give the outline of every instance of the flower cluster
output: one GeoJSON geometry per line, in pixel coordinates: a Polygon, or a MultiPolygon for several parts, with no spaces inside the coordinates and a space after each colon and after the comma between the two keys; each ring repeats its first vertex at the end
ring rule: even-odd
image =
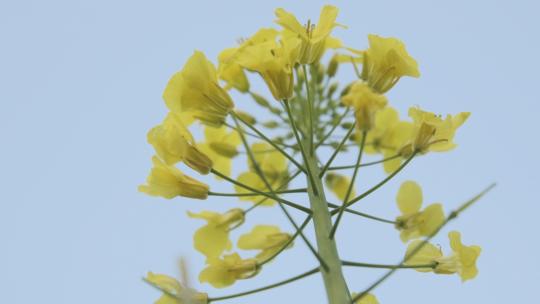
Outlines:
{"type": "Polygon", "coordinates": [[[139,186],[140,192],[169,199],[180,197],[203,200],[213,197],[235,197],[240,203],[223,212],[208,211],[188,212],[188,217],[203,223],[193,236],[193,246],[205,259],[198,280],[217,288],[225,288],[239,281],[255,277],[272,261],[302,239],[317,263],[315,268],[289,279],[250,291],[218,297],[211,297],[165,275],[149,273],[145,280],[163,293],[157,304],[200,304],[239,297],[279,286],[321,272],[329,304],[353,303],[370,304],[379,303],[372,291],[394,271],[404,268],[439,274],[459,274],[463,281],[474,278],[478,273],[476,263],[481,247],[462,245],[459,232],[449,232],[451,255],[446,255],[428,242],[451,220],[475,202],[481,195],[445,216],[442,204],[436,203],[423,207],[423,191],[415,181],[404,181],[395,197],[401,214],[392,220],[364,213],[351,207],[391,180],[413,160],[432,152],[450,151],[456,147],[454,140],[457,129],[470,117],[468,112],[442,116],[412,106],[408,112],[409,119],[402,119],[398,111],[392,107],[387,94],[404,77],[419,78],[419,65],[399,39],[368,35],[366,49],[348,46],[334,36],[334,31],[347,28],[337,21],[339,11],[335,6],[323,6],[318,22],[301,22],[292,13],[280,8],[275,11],[277,28],[262,28],[219,53],[216,65],[200,51],[195,51],[180,70],[171,77],[163,93],[165,104],[169,111],[164,120],[148,132],[147,141],[154,149],[153,166],[145,184],[139,186]],[[401,241],[408,245],[400,264],[373,264],[340,260],[336,234],[341,218],[346,214],[389,224],[398,230],[401,241]],[[361,293],[350,294],[342,270],[344,266],[386,268],[391,272],[361,293]],[[251,212],[264,212],[264,207],[279,207],[294,230],[291,234],[272,223],[252,223],[251,212]],[[381,182],[359,193],[356,180],[359,168],[381,164],[387,176],[381,182]],[[214,192],[208,185],[207,174],[215,177],[214,184],[221,183],[230,186],[231,192],[214,192]],[[356,78],[340,84],[339,71],[343,66],[356,70],[356,78]],[[340,166],[332,165],[339,156],[346,161],[349,151],[357,151],[354,163],[340,166]],[[303,232],[312,221],[316,239],[314,244],[303,232]],[[265,92],[257,92],[252,77],[261,77],[265,92]],[[253,101],[241,111],[234,106],[247,104],[231,97],[253,101]],[[307,215],[300,224],[292,210],[307,215]],[[378,154],[373,161],[364,160],[378,154]],[[306,199],[296,200],[302,193],[306,199]],[[202,134],[198,140],[192,134],[202,134]]]}

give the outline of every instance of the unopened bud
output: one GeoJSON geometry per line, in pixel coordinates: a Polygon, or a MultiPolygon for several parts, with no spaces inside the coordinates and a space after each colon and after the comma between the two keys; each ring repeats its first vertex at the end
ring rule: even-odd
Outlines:
{"type": "Polygon", "coordinates": [[[208,174],[213,165],[213,163],[211,159],[195,147],[193,146],[186,146],[185,158],[184,160],[185,164],[198,172],[202,174],[208,174]]]}
{"type": "Polygon", "coordinates": [[[336,91],[338,87],[338,83],[334,83],[336,82],[333,83],[329,86],[327,94],[327,98],[331,99],[332,96],[336,91]]]}
{"type": "Polygon", "coordinates": [[[274,129],[278,127],[280,125],[275,121],[267,121],[261,124],[263,125],[263,126],[270,129],[274,129]]]}
{"type": "Polygon", "coordinates": [[[326,73],[330,79],[331,78],[334,77],[337,72],[339,65],[335,55],[330,61],[327,69],[326,73]]]}
{"type": "Polygon", "coordinates": [[[251,125],[257,124],[256,123],[256,118],[249,114],[245,112],[241,111],[236,111],[236,115],[237,115],[245,122],[251,125]]]}
{"type": "Polygon", "coordinates": [[[225,142],[210,142],[209,146],[212,150],[218,154],[227,158],[232,158],[238,155],[238,150],[237,152],[236,146],[229,144],[225,142]]]}

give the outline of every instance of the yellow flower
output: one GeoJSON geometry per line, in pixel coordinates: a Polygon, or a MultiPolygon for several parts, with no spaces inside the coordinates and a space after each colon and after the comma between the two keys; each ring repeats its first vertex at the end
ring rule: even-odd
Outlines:
{"type": "MultiPolygon", "coordinates": [[[[239,175],[237,179],[239,182],[257,190],[263,192],[269,192],[269,190],[264,182],[257,173],[252,171],[248,171],[239,175]]],[[[272,177],[270,176],[266,176],[267,180],[271,185],[273,190],[277,190],[285,182],[288,177],[284,171],[284,175],[272,177]]],[[[255,195],[253,196],[243,196],[239,197],[239,200],[244,201],[251,201],[257,203],[262,200],[267,196],[255,195]]],[[[235,185],[235,189],[236,193],[240,194],[249,193],[253,192],[237,185],[235,185]]],[[[275,203],[275,201],[270,199],[266,199],[260,206],[273,206],[275,203]]],[[[283,190],[286,187],[282,187],[283,190]]]]}
{"type": "Polygon", "coordinates": [[[465,122],[470,115],[470,112],[462,112],[454,116],[449,115],[448,114],[444,120],[439,116],[433,113],[424,111],[418,108],[414,107],[409,109],[409,116],[414,120],[414,127],[412,135],[412,140],[410,150],[425,153],[429,151],[434,151],[438,152],[447,151],[453,149],[457,145],[453,142],[453,138],[457,129],[465,122]]]}
{"type": "MultiPolygon", "coordinates": [[[[288,178],[287,160],[280,152],[267,143],[262,142],[260,143],[254,143],[251,147],[252,152],[256,161],[273,190],[277,190],[288,178]]],[[[265,183],[257,173],[252,162],[248,158],[248,163],[250,170],[239,175],[237,179],[240,182],[262,192],[269,192],[269,189],[267,188],[265,183]]],[[[266,197],[258,195],[256,196],[245,196],[239,197],[240,200],[257,202],[266,197]]],[[[250,193],[251,191],[237,185],[235,187],[236,192],[240,194],[245,193],[250,193]]],[[[267,206],[272,206],[275,202],[271,200],[267,200],[260,205],[267,206]]]]}
{"type": "MultiPolygon", "coordinates": [[[[327,187],[342,201],[344,201],[348,188],[350,184],[350,179],[342,175],[337,174],[333,173],[328,173],[325,178],[325,182],[327,187]]],[[[354,186],[348,198],[352,198],[356,196],[355,193],[354,186]]]]}
{"type": "Polygon", "coordinates": [[[177,114],[170,112],[165,119],[162,124],[151,129],[147,136],[147,140],[154,148],[158,156],[168,165],[173,165],[181,160],[190,167],[202,174],[208,174],[212,166],[212,162],[210,158],[196,148],[192,135],[182,122],[177,114]]]}
{"type": "Polygon", "coordinates": [[[204,130],[205,141],[199,144],[198,143],[198,148],[210,158],[213,162],[213,168],[222,173],[228,176],[231,175],[232,159],[238,155],[237,147],[241,143],[241,139],[237,131],[233,130],[229,132],[226,126],[224,126],[217,128],[207,126],[204,130]]]}
{"type": "MultiPolygon", "coordinates": [[[[461,239],[461,234],[456,231],[452,231],[449,233],[450,245],[453,251],[453,255],[457,257],[458,272],[463,282],[464,281],[469,280],[475,278],[478,273],[478,270],[476,266],[476,262],[481,252],[481,247],[474,245],[470,246],[466,246],[462,244],[461,239]]],[[[438,271],[442,273],[447,270],[452,268],[451,263],[447,264],[445,260],[438,260],[439,263],[435,270],[436,274],[438,271]]]]}
{"type": "MultiPolygon", "coordinates": [[[[256,225],[252,231],[239,237],[238,248],[245,250],[261,250],[261,252],[256,255],[256,259],[260,262],[265,261],[281,250],[286,243],[291,239],[291,235],[283,232],[277,226],[263,225],[256,225]]],[[[292,243],[287,247],[288,248],[292,247],[292,243]]]]}
{"type": "MultiPolygon", "coordinates": [[[[367,294],[361,299],[356,301],[355,304],[379,304],[379,302],[376,297],[372,294],[367,294]]],[[[357,294],[353,293],[352,295],[353,299],[357,294]]]]}
{"type": "MultiPolygon", "coordinates": [[[[438,274],[451,274],[458,273],[463,281],[473,279],[478,274],[478,270],[476,266],[476,262],[481,252],[481,247],[474,245],[470,246],[466,246],[461,243],[461,236],[459,232],[455,231],[451,231],[448,235],[450,240],[450,245],[453,251],[451,255],[447,256],[443,256],[442,252],[435,246],[428,243],[405,263],[408,265],[426,265],[434,263],[435,268],[415,268],[417,271],[424,272],[432,271],[438,274]]],[[[413,249],[422,242],[421,240],[415,240],[409,244],[406,255],[407,257],[413,249]]]]}
{"type": "Polygon", "coordinates": [[[194,245],[195,249],[202,253],[209,259],[219,257],[225,250],[229,250],[233,247],[229,238],[229,231],[234,228],[239,226],[245,221],[245,215],[242,209],[235,208],[230,210],[223,214],[209,211],[204,211],[199,214],[188,212],[188,215],[192,218],[196,218],[206,220],[207,224],[196,231],[194,235],[194,245]]]}
{"type": "Polygon", "coordinates": [[[248,92],[250,85],[246,75],[242,67],[237,63],[231,60],[234,55],[237,51],[237,48],[229,48],[224,50],[219,54],[218,59],[218,75],[220,79],[224,80],[227,84],[226,89],[233,87],[241,92],[248,92]]]}
{"type": "Polygon", "coordinates": [[[245,48],[247,47],[256,45],[261,44],[267,42],[275,42],[276,38],[278,37],[279,33],[278,31],[272,28],[262,28],[257,31],[257,32],[247,39],[243,41],[242,42],[237,51],[240,52],[245,48]]]}
{"type": "Polygon", "coordinates": [[[296,39],[282,39],[278,44],[273,38],[262,42],[255,40],[251,40],[239,49],[234,60],[244,68],[257,73],[261,76],[267,85],[273,96],[277,100],[289,99],[292,95],[294,86],[293,67],[296,62],[300,48],[300,42],[296,39]]]}
{"type": "Polygon", "coordinates": [[[171,111],[181,113],[186,112],[190,113],[195,118],[206,124],[218,127],[222,125],[226,117],[234,105],[226,90],[220,87],[218,83],[217,73],[213,64],[207,59],[203,53],[196,50],[186,63],[183,69],[171,78],[164,92],[163,97],[168,107],[171,111]]]}
{"type": "MultiPolygon", "coordinates": [[[[247,171],[239,175],[237,179],[239,182],[257,190],[264,192],[269,192],[264,182],[257,173],[251,171],[247,171]]],[[[240,196],[238,200],[245,201],[251,201],[255,203],[259,202],[260,200],[265,199],[265,196],[256,195],[258,196],[240,196]]],[[[246,189],[235,184],[235,190],[237,194],[251,193],[252,191],[246,189]]],[[[274,200],[266,199],[260,206],[271,206],[275,204],[274,200]]],[[[271,185],[273,186],[280,187],[275,183],[271,185]]]]}
{"type": "Polygon", "coordinates": [[[368,35],[369,47],[363,54],[363,62],[362,79],[368,83],[374,90],[382,94],[391,89],[402,76],[420,77],[417,62],[407,52],[404,44],[399,40],[395,38],[385,38],[375,35],[368,35]]]}
{"type": "MultiPolygon", "coordinates": [[[[365,152],[370,154],[377,153],[381,153],[385,159],[399,154],[401,148],[408,142],[411,137],[413,126],[410,122],[400,120],[398,112],[394,109],[388,106],[376,112],[373,128],[367,133],[366,141],[365,152]]],[[[394,172],[400,165],[403,159],[399,158],[395,158],[383,163],[384,169],[386,173],[394,172]]]]}
{"type": "Polygon", "coordinates": [[[203,183],[183,174],[180,170],[173,166],[169,166],[165,164],[158,158],[154,156],[152,160],[154,166],[152,169],[150,174],[147,179],[147,184],[139,186],[138,190],[153,196],[160,196],[169,199],[173,198],[177,196],[181,196],[198,199],[206,199],[208,195],[209,187],[203,183]]]}
{"type": "MultiPolygon", "coordinates": [[[[274,148],[269,144],[265,142],[260,142],[252,144],[251,149],[253,153],[255,161],[256,161],[264,173],[266,177],[270,180],[274,180],[282,178],[287,175],[287,160],[285,156],[280,152],[274,148]]],[[[253,164],[250,162],[249,164],[254,172],[253,164]]]]}
{"type": "Polygon", "coordinates": [[[385,96],[374,92],[368,85],[360,81],[354,83],[346,95],[342,97],[342,103],[348,106],[352,106],[355,111],[356,122],[359,129],[363,131],[367,131],[372,129],[375,123],[375,116],[377,112],[386,106],[387,100],[385,96]]]}
{"type": "Polygon", "coordinates": [[[237,280],[250,278],[256,275],[260,270],[255,259],[243,259],[236,253],[225,255],[222,259],[218,258],[210,259],[208,262],[208,266],[200,273],[199,278],[201,283],[207,282],[216,288],[223,288],[234,284],[237,280]]]}
{"type": "Polygon", "coordinates": [[[396,198],[397,203],[402,215],[396,218],[396,228],[401,231],[400,237],[403,242],[423,236],[429,236],[442,224],[445,219],[441,203],[431,204],[422,211],[420,211],[423,199],[422,191],[419,185],[413,181],[405,181],[401,185],[396,198]]]}
{"type": "Polygon", "coordinates": [[[149,272],[145,280],[165,293],[154,303],[157,304],[204,304],[208,303],[208,295],[197,291],[193,289],[182,286],[182,284],[175,279],[166,275],[149,272]]]}
{"type": "Polygon", "coordinates": [[[304,64],[310,64],[319,61],[324,52],[326,47],[331,46],[336,42],[334,41],[328,46],[327,41],[333,28],[338,25],[335,21],[338,13],[338,8],[330,5],[325,5],[321,12],[318,24],[311,24],[309,20],[306,27],[302,26],[293,14],[290,13],[281,8],[276,9],[275,13],[278,19],[275,22],[282,26],[285,30],[284,36],[293,36],[298,37],[301,41],[301,49],[299,57],[299,63],[304,64]]]}

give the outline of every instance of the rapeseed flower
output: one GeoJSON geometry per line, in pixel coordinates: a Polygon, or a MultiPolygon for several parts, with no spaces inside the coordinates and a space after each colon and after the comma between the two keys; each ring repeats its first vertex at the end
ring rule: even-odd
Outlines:
{"type": "Polygon", "coordinates": [[[420,210],[422,205],[423,197],[421,188],[415,181],[404,181],[400,187],[396,199],[399,208],[402,214],[396,220],[396,228],[401,231],[400,237],[403,242],[423,236],[429,236],[445,221],[442,205],[437,203],[427,206],[424,210],[420,210]]]}
{"type": "MultiPolygon", "coordinates": [[[[257,225],[248,233],[241,236],[238,241],[238,248],[245,250],[261,250],[256,256],[255,259],[260,262],[264,262],[284,247],[291,239],[291,235],[283,232],[277,226],[265,225],[257,225]]],[[[287,247],[288,248],[292,247],[292,243],[287,247]]]]}
{"type": "Polygon", "coordinates": [[[212,166],[212,160],[196,147],[194,138],[186,127],[182,122],[178,114],[170,112],[165,119],[163,123],[153,128],[148,132],[147,139],[150,144],[154,147],[158,156],[168,165],[173,165],[182,160],[188,166],[202,174],[208,174],[212,166]]]}
{"type": "Polygon", "coordinates": [[[179,113],[188,112],[195,118],[206,124],[218,127],[222,125],[226,117],[234,106],[232,101],[226,90],[220,87],[218,83],[217,72],[214,66],[201,51],[195,51],[193,55],[189,58],[184,67],[181,71],[176,73],[169,81],[163,95],[166,104],[171,111],[179,113]]]}
{"type": "Polygon", "coordinates": [[[208,296],[206,293],[202,293],[190,288],[187,288],[175,279],[169,276],[161,274],[156,274],[149,272],[145,279],[146,281],[164,292],[162,296],[154,303],[157,304],[208,304],[208,296]]]}
{"type": "Polygon", "coordinates": [[[340,25],[335,22],[339,9],[331,5],[327,5],[322,8],[318,24],[312,24],[309,20],[306,26],[303,26],[294,15],[281,8],[276,9],[275,13],[278,19],[275,21],[284,28],[284,37],[297,37],[301,42],[300,50],[298,60],[299,64],[311,64],[319,61],[327,47],[334,47],[342,45],[338,40],[332,39],[329,44],[327,42],[334,27],[340,25]]]}
{"type": "Polygon", "coordinates": [[[219,257],[223,252],[232,248],[232,244],[229,238],[229,232],[230,230],[239,226],[244,222],[245,217],[244,210],[236,208],[230,210],[223,214],[209,211],[203,211],[199,213],[194,213],[188,212],[188,215],[192,218],[203,219],[208,223],[196,231],[194,235],[194,245],[195,249],[202,253],[209,259],[219,257]]]}
{"type": "Polygon", "coordinates": [[[184,174],[176,167],[167,165],[158,158],[154,156],[152,160],[154,166],[151,171],[147,179],[147,184],[139,186],[138,190],[153,196],[160,196],[169,199],[180,196],[198,199],[206,199],[208,195],[209,187],[205,184],[190,177],[184,174]]]}
{"type": "Polygon", "coordinates": [[[232,253],[234,254],[226,255],[222,258],[213,258],[208,261],[208,266],[200,273],[199,278],[201,283],[207,282],[216,288],[223,288],[234,284],[237,280],[250,278],[256,275],[260,270],[256,260],[254,259],[243,259],[236,253],[232,253]]]}
{"type": "MultiPolygon", "coordinates": [[[[440,249],[432,244],[428,243],[406,262],[407,265],[424,265],[433,264],[435,267],[427,268],[415,268],[415,270],[422,272],[428,272],[432,271],[438,274],[451,274],[458,273],[463,282],[474,278],[478,275],[478,270],[476,264],[478,258],[481,252],[481,248],[475,245],[469,246],[463,245],[461,241],[461,234],[456,231],[451,231],[448,235],[453,253],[448,256],[444,256],[440,249]]],[[[407,250],[406,256],[409,256],[412,251],[423,241],[417,240],[410,243],[407,250]]]]}
{"type": "Polygon", "coordinates": [[[403,76],[419,77],[420,75],[417,62],[407,52],[404,44],[399,40],[395,38],[386,38],[375,35],[368,35],[369,47],[362,55],[363,61],[363,67],[361,77],[375,91],[382,94],[391,89],[398,81],[403,76]]]}

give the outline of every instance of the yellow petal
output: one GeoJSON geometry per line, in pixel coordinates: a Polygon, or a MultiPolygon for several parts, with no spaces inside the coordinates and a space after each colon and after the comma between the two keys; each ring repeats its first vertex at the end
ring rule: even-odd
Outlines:
{"type": "Polygon", "coordinates": [[[203,254],[208,258],[218,257],[226,250],[230,250],[232,246],[231,242],[229,239],[229,233],[226,227],[219,227],[214,226],[206,225],[197,230],[194,235],[194,248],[203,254]]]}
{"type": "MultiPolygon", "coordinates": [[[[427,243],[414,255],[407,260],[405,264],[408,265],[425,265],[433,263],[438,258],[442,257],[442,254],[438,248],[431,244],[427,243]]],[[[405,255],[409,256],[415,248],[423,242],[420,240],[415,240],[409,244],[405,255]]],[[[420,272],[428,272],[434,270],[431,268],[416,268],[414,269],[420,272]]]]}
{"type": "MultiPolygon", "coordinates": [[[[384,171],[388,174],[389,174],[395,171],[401,166],[403,159],[399,157],[389,160],[385,161],[383,164],[384,171]]],[[[391,157],[395,155],[395,152],[388,150],[383,154],[383,158],[387,158],[391,157]]]]}
{"type": "Polygon", "coordinates": [[[175,279],[169,276],[162,274],[155,274],[149,271],[145,279],[150,283],[154,285],[160,289],[166,291],[170,293],[177,294],[182,290],[182,287],[179,282],[175,279]]]}
{"type": "Polygon", "coordinates": [[[396,198],[397,203],[399,208],[403,215],[411,214],[419,211],[421,207],[423,199],[422,195],[422,191],[420,187],[416,182],[412,181],[405,181],[401,185],[396,198]]]}
{"type": "MultiPolygon", "coordinates": [[[[350,184],[350,178],[339,174],[330,173],[325,176],[325,182],[328,188],[342,201],[344,201],[350,184]]],[[[350,199],[356,196],[354,187],[354,185],[348,198],[350,199]]]]}
{"type": "Polygon", "coordinates": [[[443,209],[441,204],[435,203],[437,204],[432,204],[425,208],[420,215],[418,221],[421,223],[419,227],[419,231],[420,235],[424,236],[428,236],[435,232],[442,224],[445,220],[443,209]]]}
{"type": "Polygon", "coordinates": [[[171,199],[177,196],[182,196],[199,199],[206,199],[208,195],[209,187],[205,184],[183,174],[180,170],[175,167],[166,165],[158,157],[153,157],[152,161],[154,165],[147,179],[147,184],[139,186],[138,190],[153,196],[161,196],[168,199],[171,199]]]}
{"type": "Polygon", "coordinates": [[[250,233],[242,235],[239,239],[238,243],[238,247],[245,250],[261,249],[265,249],[269,245],[274,245],[272,244],[268,244],[269,241],[268,238],[270,235],[280,233],[280,229],[276,226],[266,225],[256,225],[250,233]]]}
{"type": "MultiPolygon", "coordinates": [[[[255,189],[264,192],[268,192],[268,191],[264,182],[259,176],[259,175],[251,171],[242,173],[238,176],[237,180],[242,183],[255,189]]],[[[257,203],[262,199],[267,198],[264,196],[256,195],[254,196],[243,196],[238,198],[242,201],[251,201],[257,203]]],[[[236,193],[242,194],[243,193],[251,193],[253,192],[237,185],[235,186],[236,193]]],[[[275,204],[274,200],[266,199],[264,203],[260,204],[263,206],[271,206],[275,204]]]]}
{"type": "Polygon", "coordinates": [[[282,8],[279,8],[275,10],[275,15],[279,18],[275,20],[276,23],[296,34],[301,36],[307,39],[307,36],[305,27],[300,24],[300,23],[293,14],[286,11],[282,8]]]}
{"type": "Polygon", "coordinates": [[[199,281],[202,283],[209,282],[214,288],[224,288],[230,286],[236,282],[236,278],[233,273],[228,271],[228,269],[225,265],[221,264],[210,264],[200,273],[199,277],[199,281]]]}
{"type": "Polygon", "coordinates": [[[456,231],[451,231],[448,235],[450,241],[450,245],[455,254],[458,256],[460,264],[459,273],[463,282],[472,279],[477,276],[478,270],[476,266],[476,262],[481,252],[481,248],[478,246],[466,246],[462,244],[461,239],[461,234],[456,231]]]}
{"type": "MultiPolygon", "coordinates": [[[[372,294],[367,294],[361,299],[356,301],[355,304],[379,304],[379,302],[376,297],[372,294]]],[[[352,295],[353,299],[357,294],[353,293],[352,295]]]]}

